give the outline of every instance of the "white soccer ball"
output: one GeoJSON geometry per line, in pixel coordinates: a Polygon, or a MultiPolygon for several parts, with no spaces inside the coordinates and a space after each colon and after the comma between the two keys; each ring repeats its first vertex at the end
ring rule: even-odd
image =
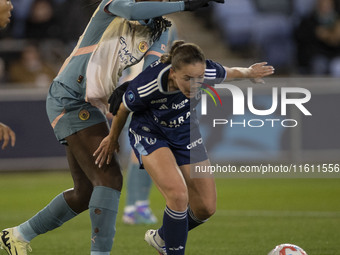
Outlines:
{"type": "Polygon", "coordinates": [[[281,245],[277,245],[273,250],[268,253],[268,255],[307,255],[307,254],[303,249],[296,245],[292,244],[279,244],[281,245]]]}

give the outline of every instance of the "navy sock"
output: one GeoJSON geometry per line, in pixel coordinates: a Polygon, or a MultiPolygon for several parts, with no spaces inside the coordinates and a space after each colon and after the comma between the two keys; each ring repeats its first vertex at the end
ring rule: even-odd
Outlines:
{"type": "Polygon", "coordinates": [[[158,230],[158,234],[164,241],[164,233],[163,224],[158,230]]]}
{"type": "Polygon", "coordinates": [[[195,217],[195,216],[190,207],[189,205],[188,210],[188,231],[192,230],[193,229],[207,221],[208,220],[201,220],[195,217]]]}
{"type": "Polygon", "coordinates": [[[163,219],[163,231],[164,239],[166,246],[166,250],[168,255],[184,255],[188,231],[188,227],[187,210],[180,212],[174,211],[167,207],[165,208],[163,219]]]}
{"type": "MultiPolygon", "coordinates": [[[[200,220],[197,218],[196,218],[191,209],[189,205],[187,212],[188,216],[188,231],[189,231],[206,222],[208,220],[200,220]]],[[[158,229],[158,233],[160,237],[164,240],[164,232],[163,225],[158,229]]]]}

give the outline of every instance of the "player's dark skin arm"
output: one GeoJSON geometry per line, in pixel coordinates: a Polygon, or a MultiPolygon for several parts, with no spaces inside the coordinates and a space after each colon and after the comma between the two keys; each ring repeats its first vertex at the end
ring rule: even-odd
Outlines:
{"type": "Polygon", "coordinates": [[[124,105],[122,102],[119,109],[117,113],[113,119],[110,132],[108,136],[104,138],[97,150],[96,150],[92,156],[97,157],[95,163],[101,168],[104,164],[106,161],[106,164],[110,164],[112,157],[115,152],[119,153],[119,146],[118,139],[125,124],[130,112],[124,105]]]}

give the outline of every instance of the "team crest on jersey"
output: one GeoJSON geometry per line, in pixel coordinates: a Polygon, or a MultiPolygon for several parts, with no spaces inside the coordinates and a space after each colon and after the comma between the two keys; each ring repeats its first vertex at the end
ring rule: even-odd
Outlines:
{"type": "Polygon", "coordinates": [[[132,92],[131,90],[127,92],[127,97],[130,103],[131,101],[131,103],[134,102],[135,98],[135,96],[133,92],[133,90],[132,92]]]}
{"type": "Polygon", "coordinates": [[[83,121],[85,121],[89,119],[90,115],[90,113],[86,110],[84,109],[80,111],[78,115],[79,119],[83,121]]]}
{"type": "Polygon", "coordinates": [[[146,142],[150,145],[152,145],[156,143],[157,139],[156,138],[152,138],[146,137],[144,138],[146,142]]]}
{"type": "Polygon", "coordinates": [[[140,41],[138,48],[140,52],[145,53],[148,49],[148,45],[146,41],[142,41],[141,43],[140,41]]]}

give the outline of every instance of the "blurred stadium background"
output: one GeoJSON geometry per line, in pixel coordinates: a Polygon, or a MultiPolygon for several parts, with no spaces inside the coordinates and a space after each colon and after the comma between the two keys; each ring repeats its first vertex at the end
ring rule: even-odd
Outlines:
{"type": "MultiPolygon", "coordinates": [[[[212,135],[202,123],[202,130],[212,161],[236,164],[269,163],[339,163],[340,151],[340,119],[338,115],[340,104],[340,0],[227,0],[225,5],[214,5],[193,13],[182,13],[169,15],[176,25],[178,37],[201,46],[207,57],[228,66],[248,66],[256,62],[266,61],[275,67],[276,73],[272,78],[266,79],[268,90],[255,89],[254,102],[258,108],[267,109],[271,102],[271,86],[295,86],[307,88],[312,92],[312,100],[306,105],[314,116],[307,118],[292,109],[288,116],[299,120],[299,127],[291,129],[279,127],[270,129],[222,128],[212,135]]],[[[95,0],[12,0],[14,8],[10,26],[0,33],[0,121],[12,127],[17,136],[16,146],[0,152],[0,192],[7,195],[0,197],[0,228],[15,225],[25,220],[47,203],[54,195],[73,184],[67,172],[67,163],[63,146],[56,141],[45,112],[45,99],[49,85],[64,60],[72,50],[91,16],[94,8],[91,4],[95,0]]],[[[265,254],[277,244],[285,242],[294,242],[311,254],[340,254],[340,179],[307,179],[301,179],[217,179],[219,195],[218,212],[202,230],[190,233],[188,254],[206,254],[211,251],[220,254],[265,254]]],[[[87,216],[83,216],[51,235],[46,235],[36,242],[33,254],[55,254],[69,254],[86,253],[88,221],[87,216]],[[70,238],[76,246],[70,248],[67,240],[60,246],[60,240],[70,238]],[[72,235],[73,229],[77,229],[77,236],[72,235]]],[[[119,223],[115,250],[120,254],[137,253],[125,239],[125,235],[135,240],[140,254],[151,254],[142,239],[146,226],[128,228],[119,223]]],[[[152,207],[160,218],[163,208],[163,201],[157,191],[152,190],[152,207]]],[[[125,166],[129,158],[129,150],[126,137],[122,142],[121,162],[125,166]]],[[[239,86],[254,86],[245,81],[239,86]]]]}
{"type": "MultiPolygon", "coordinates": [[[[266,61],[275,67],[276,73],[273,78],[267,79],[266,90],[259,86],[254,86],[249,82],[243,86],[255,87],[254,105],[259,109],[267,109],[271,104],[271,87],[294,86],[303,87],[312,91],[312,100],[306,105],[313,114],[313,118],[301,116],[298,111],[291,110],[286,118],[299,118],[299,127],[291,129],[281,127],[252,129],[240,127],[218,129],[219,134],[214,136],[202,127],[208,149],[213,160],[225,159],[229,162],[261,162],[266,161],[293,162],[316,162],[325,163],[338,160],[340,138],[337,133],[340,128],[340,119],[336,118],[340,103],[340,88],[339,83],[340,71],[340,35],[339,0],[276,0],[275,4],[269,0],[229,0],[225,5],[214,5],[193,13],[181,13],[169,15],[176,26],[178,37],[197,44],[202,47],[207,57],[228,66],[248,66],[255,62],[266,61]],[[330,41],[322,40],[316,36],[318,29],[326,29],[335,38],[330,41]]],[[[56,0],[13,0],[14,9],[10,26],[0,33],[0,111],[1,121],[11,126],[18,133],[17,146],[2,152],[0,156],[0,170],[44,169],[67,168],[63,147],[56,142],[45,113],[45,98],[49,85],[66,57],[70,53],[92,14],[94,9],[93,0],[76,1],[56,0]],[[73,15],[79,12],[83,15],[73,15]]],[[[125,156],[129,149],[126,145],[121,163],[126,164],[125,156]]],[[[234,83],[242,88],[242,83],[234,83]]],[[[230,111],[225,114],[230,118],[230,111]]]]}

